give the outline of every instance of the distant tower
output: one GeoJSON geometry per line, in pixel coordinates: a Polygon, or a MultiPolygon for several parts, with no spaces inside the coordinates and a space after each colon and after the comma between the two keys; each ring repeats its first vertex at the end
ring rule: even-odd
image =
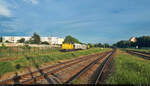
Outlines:
{"type": "Polygon", "coordinates": [[[137,41],[135,37],[131,37],[129,40],[129,41],[134,42],[136,42],[137,41]]]}

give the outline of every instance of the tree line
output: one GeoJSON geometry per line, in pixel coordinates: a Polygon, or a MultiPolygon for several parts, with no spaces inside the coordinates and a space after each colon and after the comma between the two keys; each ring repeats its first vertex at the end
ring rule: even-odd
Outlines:
{"type": "MultiPolygon", "coordinates": [[[[62,43],[67,43],[72,44],[77,43],[82,44],[86,44],[81,42],[76,38],[71,36],[71,35],[67,35],[69,36],[66,36],[64,42],[62,43]]],[[[107,48],[111,46],[107,43],[101,44],[103,43],[94,43],[96,44],[92,43],[88,43],[89,46],[92,47],[100,47],[107,48]]]]}
{"type": "Polygon", "coordinates": [[[150,36],[139,36],[141,37],[136,37],[136,42],[132,42],[129,40],[122,40],[112,45],[120,48],[128,48],[137,47],[138,45],[138,48],[146,47],[150,47],[150,36]]]}

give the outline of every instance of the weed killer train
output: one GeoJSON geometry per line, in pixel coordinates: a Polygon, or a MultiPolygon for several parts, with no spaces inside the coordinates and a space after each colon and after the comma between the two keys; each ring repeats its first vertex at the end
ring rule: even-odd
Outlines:
{"type": "Polygon", "coordinates": [[[81,44],[73,43],[75,44],[64,43],[64,45],[63,43],[61,47],[62,51],[69,51],[82,50],[89,49],[91,47],[89,45],[85,44],[81,44]]]}

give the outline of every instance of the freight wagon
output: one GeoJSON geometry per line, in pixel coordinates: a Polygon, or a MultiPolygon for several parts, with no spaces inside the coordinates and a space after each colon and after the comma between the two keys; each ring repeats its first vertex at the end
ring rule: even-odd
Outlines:
{"type": "Polygon", "coordinates": [[[76,44],[69,44],[65,43],[63,44],[62,45],[62,50],[67,51],[80,50],[82,50],[89,49],[89,45],[84,44],[80,44],[74,43],[76,44]]]}

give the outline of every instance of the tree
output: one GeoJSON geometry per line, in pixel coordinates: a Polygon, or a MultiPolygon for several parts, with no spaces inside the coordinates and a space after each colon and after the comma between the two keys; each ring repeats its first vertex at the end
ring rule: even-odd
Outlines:
{"type": "Polygon", "coordinates": [[[109,48],[111,46],[107,43],[105,43],[102,45],[106,48],[109,48]]]}
{"type": "Polygon", "coordinates": [[[136,42],[132,42],[128,40],[122,40],[113,45],[114,46],[121,48],[127,48],[134,47],[138,46],[139,48],[146,47],[150,47],[150,36],[142,36],[140,37],[136,37],[137,42],[136,40],[136,42]]]}
{"type": "Polygon", "coordinates": [[[49,45],[50,44],[46,41],[40,43],[43,44],[49,45]]]}
{"type": "Polygon", "coordinates": [[[72,43],[70,44],[77,43],[82,43],[80,42],[79,41],[79,40],[69,35],[70,36],[66,36],[64,42],[65,43],[72,43]]]}
{"type": "Polygon", "coordinates": [[[22,38],[16,42],[20,43],[24,43],[26,41],[24,40],[26,39],[22,38]]]}
{"type": "Polygon", "coordinates": [[[135,38],[137,39],[136,45],[138,45],[140,47],[150,47],[150,36],[143,36],[135,38]]]}
{"type": "Polygon", "coordinates": [[[95,45],[90,43],[87,44],[91,47],[89,48],[95,47],[95,45]]]}
{"type": "Polygon", "coordinates": [[[30,44],[30,40],[26,41],[23,43],[27,44],[30,44]]]}
{"type": "Polygon", "coordinates": [[[100,43],[96,44],[95,43],[95,47],[102,47],[104,46],[100,43]]]}
{"type": "Polygon", "coordinates": [[[7,47],[2,43],[1,49],[2,48],[6,49],[7,47]]]}
{"type": "Polygon", "coordinates": [[[131,47],[131,42],[130,41],[122,40],[120,41],[115,44],[113,44],[117,47],[123,48],[127,48],[131,47]]]}
{"type": "Polygon", "coordinates": [[[6,42],[6,43],[10,43],[7,39],[6,42]]]}
{"type": "Polygon", "coordinates": [[[40,36],[36,33],[35,32],[31,38],[30,38],[29,42],[32,44],[40,44],[40,36]]]}
{"type": "Polygon", "coordinates": [[[0,37],[0,42],[2,42],[2,37],[0,37]]]}
{"type": "Polygon", "coordinates": [[[26,49],[30,49],[32,48],[28,45],[26,44],[21,48],[26,49]]]}

